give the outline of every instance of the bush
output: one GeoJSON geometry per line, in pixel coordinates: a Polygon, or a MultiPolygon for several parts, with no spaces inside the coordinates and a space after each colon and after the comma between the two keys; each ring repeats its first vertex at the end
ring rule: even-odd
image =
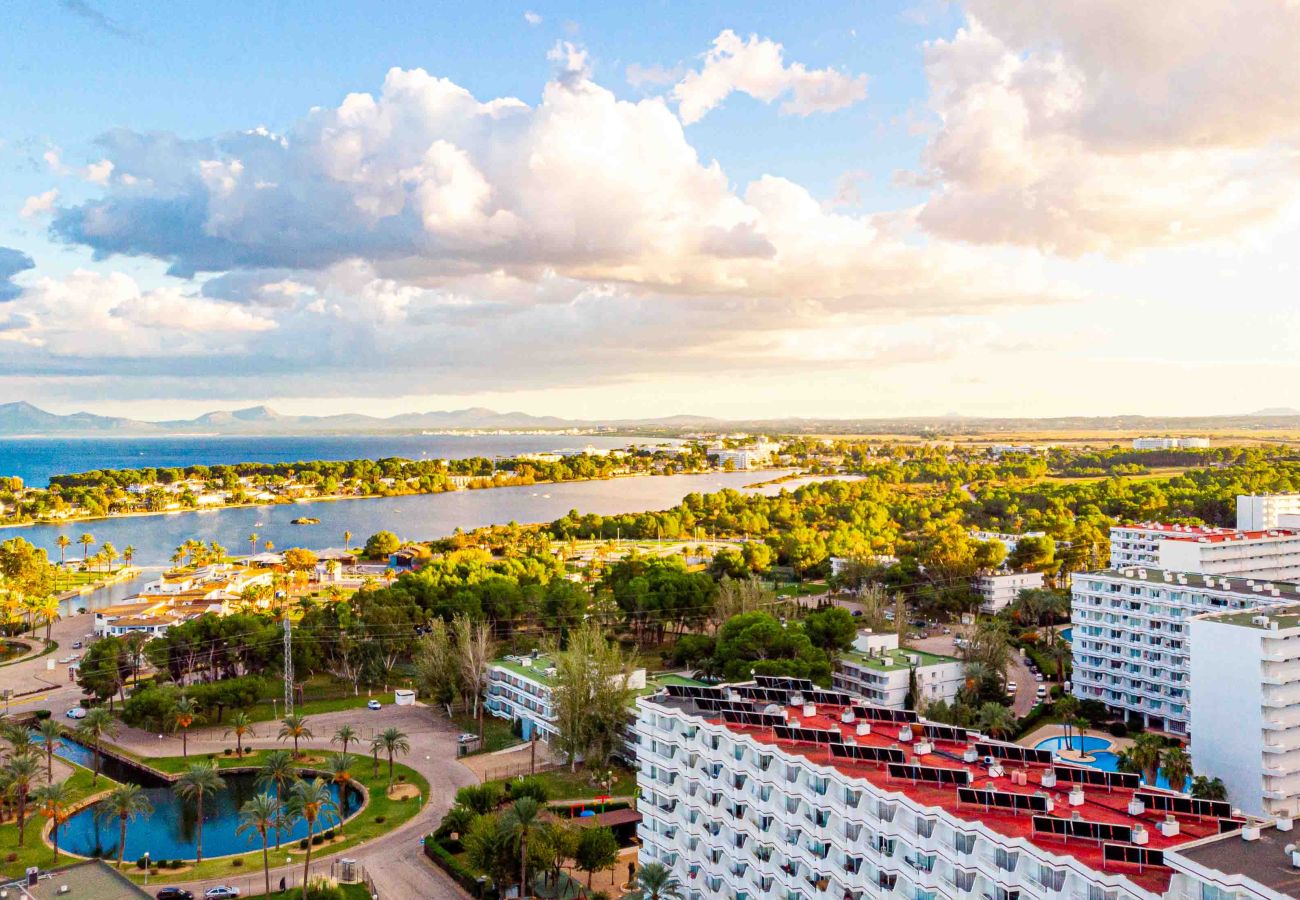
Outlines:
{"type": "Polygon", "coordinates": [[[386,817],[383,815],[378,815],[374,817],[374,822],[377,824],[381,824],[386,821],[386,817]]]}
{"type": "Polygon", "coordinates": [[[243,866],[244,862],[243,858],[236,858],[231,861],[231,866],[237,868],[243,866]]]}
{"type": "Polygon", "coordinates": [[[143,870],[148,867],[148,857],[142,856],[137,859],[136,864],[137,868],[143,870]]]}
{"type": "Polygon", "coordinates": [[[16,862],[18,858],[17,852],[11,852],[6,855],[5,860],[6,862],[11,863],[16,862]]]}
{"type": "Polygon", "coordinates": [[[232,756],[234,753],[234,748],[225,748],[224,753],[227,756],[232,756]]]}
{"type": "Polygon", "coordinates": [[[217,758],[217,753],[210,753],[206,756],[210,762],[215,762],[217,758]]]}
{"type": "Polygon", "coordinates": [[[34,713],[36,720],[41,721],[49,719],[52,715],[51,710],[45,709],[39,709],[34,711],[34,713]]]}
{"type": "Polygon", "coordinates": [[[308,849],[309,843],[307,838],[302,838],[298,843],[298,848],[303,850],[308,849]]]}
{"type": "Polygon", "coordinates": [[[168,864],[168,868],[173,869],[179,869],[183,867],[184,863],[181,859],[171,859],[168,864]]]}
{"type": "Polygon", "coordinates": [[[405,782],[406,778],[405,774],[399,773],[397,776],[397,782],[405,782]]]}
{"type": "Polygon", "coordinates": [[[1107,728],[1110,735],[1114,737],[1125,737],[1128,732],[1127,726],[1124,722],[1118,721],[1110,723],[1107,728]]]}
{"type": "Polygon", "coordinates": [[[317,834],[312,836],[311,841],[312,846],[318,846],[325,840],[322,834],[317,834]]]}
{"type": "Polygon", "coordinates": [[[310,885],[306,893],[307,900],[344,900],[345,896],[342,888],[336,885],[318,884],[310,885]]]}
{"type": "Polygon", "coordinates": [[[540,804],[546,804],[550,799],[550,792],[548,786],[542,778],[535,776],[523,776],[506,783],[506,788],[511,798],[516,799],[527,797],[533,798],[540,804]]]}
{"type": "Polygon", "coordinates": [[[324,834],[324,838],[327,840],[333,840],[337,831],[333,828],[329,828],[324,834]]]}

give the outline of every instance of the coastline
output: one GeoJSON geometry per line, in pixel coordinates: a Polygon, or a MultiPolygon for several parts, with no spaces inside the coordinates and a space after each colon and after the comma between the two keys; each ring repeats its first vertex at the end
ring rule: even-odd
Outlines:
{"type": "MultiPolygon", "coordinates": [[[[136,511],[95,516],[70,517],[56,520],[40,519],[27,522],[0,522],[0,529],[39,527],[59,527],[67,525],[125,519],[176,515],[197,514],[210,511],[301,505],[342,501],[428,496],[466,491],[479,491],[503,488],[586,483],[598,481],[608,481],[625,478],[662,477],[666,474],[655,471],[598,477],[569,479],[561,481],[539,480],[509,484],[491,484],[439,491],[415,491],[391,494],[338,494],[268,502],[210,505],[197,508],[154,511],[136,511]]],[[[709,470],[701,472],[678,472],[674,475],[708,474],[709,470]]]]}

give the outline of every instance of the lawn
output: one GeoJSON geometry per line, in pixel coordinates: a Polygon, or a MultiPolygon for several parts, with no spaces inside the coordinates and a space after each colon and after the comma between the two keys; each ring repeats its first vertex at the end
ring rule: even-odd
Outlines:
{"type": "MultiPolygon", "coordinates": [[[[320,699],[312,699],[300,704],[295,704],[294,713],[307,716],[352,709],[363,709],[370,698],[364,693],[359,696],[349,695],[320,699]]],[[[278,721],[283,718],[283,703],[272,704],[269,700],[264,700],[251,707],[247,711],[251,720],[255,722],[263,722],[278,721]]],[[[391,695],[379,695],[381,701],[392,702],[391,695]]],[[[218,726],[222,723],[211,723],[218,726]]]]}
{"type": "MultiPolygon", "coordinates": [[[[0,872],[17,877],[29,866],[39,866],[42,870],[55,866],[54,851],[40,838],[47,820],[36,811],[35,804],[29,802],[27,820],[24,830],[24,847],[18,847],[18,831],[16,819],[0,827],[0,872]]],[[[116,783],[101,775],[97,785],[92,788],[92,773],[86,769],[75,766],[75,772],[66,780],[75,799],[79,801],[93,794],[112,789],[116,783]]],[[[59,861],[66,862],[71,858],[61,852],[59,861]]]]}
{"type": "MultiPolygon", "coordinates": [[[[513,722],[490,715],[484,715],[483,747],[474,753],[493,752],[524,743],[522,739],[513,732],[513,722]]],[[[463,712],[455,715],[452,720],[462,732],[478,735],[478,721],[471,713],[463,712]]]]}
{"type": "MultiPolygon", "coordinates": [[[[579,767],[578,772],[570,772],[568,768],[555,769],[539,773],[534,777],[545,783],[551,800],[583,800],[592,799],[607,792],[602,788],[593,785],[585,768],[579,767]]],[[[608,792],[609,796],[631,796],[635,790],[636,780],[635,773],[628,769],[613,768],[615,778],[608,792]]]]}
{"type": "Polygon", "coordinates": [[[829,590],[825,582],[804,582],[802,583],[786,583],[776,587],[776,595],[781,598],[790,597],[799,597],[822,594],[829,590]]]}

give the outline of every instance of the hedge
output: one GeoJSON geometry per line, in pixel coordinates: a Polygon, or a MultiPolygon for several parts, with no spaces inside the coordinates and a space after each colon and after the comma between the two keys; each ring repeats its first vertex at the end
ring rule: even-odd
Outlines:
{"type": "MultiPolygon", "coordinates": [[[[425,856],[449,874],[459,885],[473,896],[478,897],[479,883],[476,876],[459,862],[450,852],[430,834],[425,836],[423,844],[425,856]]],[[[487,900],[499,900],[499,894],[495,887],[486,887],[482,895],[487,900]]]]}

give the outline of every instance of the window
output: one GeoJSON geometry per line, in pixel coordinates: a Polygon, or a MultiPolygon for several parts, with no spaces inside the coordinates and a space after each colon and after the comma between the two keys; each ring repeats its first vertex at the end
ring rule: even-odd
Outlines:
{"type": "Polygon", "coordinates": [[[1061,891],[1065,880],[1066,874],[1065,870],[1058,870],[1046,865],[1039,864],[1037,882],[1049,891],[1057,892],[1061,891]]]}
{"type": "Polygon", "coordinates": [[[1009,872],[1014,872],[1018,862],[1018,853],[1006,850],[1002,848],[997,848],[995,852],[995,862],[998,868],[1002,869],[1009,872]]]}
{"type": "Polygon", "coordinates": [[[956,832],[954,836],[953,846],[955,851],[960,854],[968,854],[972,853],[975,845],[976,835],[968,833],[956,832]]]}

